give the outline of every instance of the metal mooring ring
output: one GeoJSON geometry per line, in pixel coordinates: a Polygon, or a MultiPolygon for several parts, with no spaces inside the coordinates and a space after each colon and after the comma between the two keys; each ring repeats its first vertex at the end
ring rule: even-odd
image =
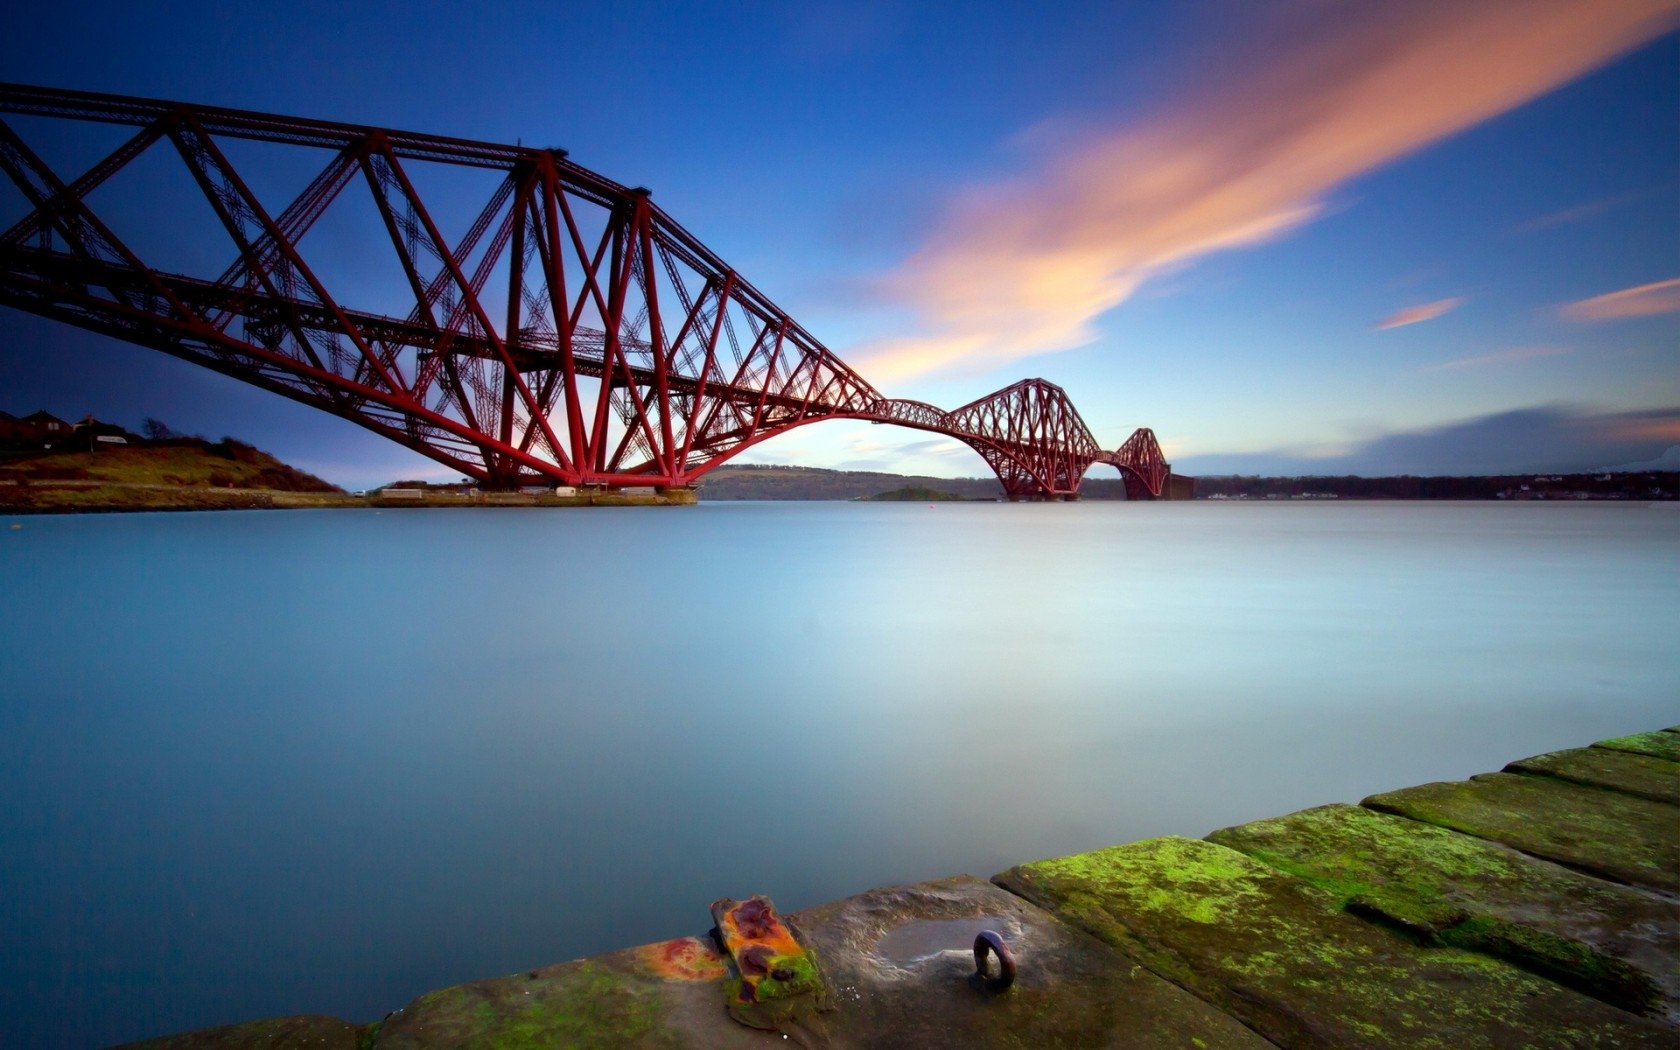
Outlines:
{"type": "Polygon", "coordinates": [[[1013,984],[1016,974],[1016,963],[1010,950],[1000,934],[990,930],[983,930],[976,936],[973,947],[978,979],[988,991],[1003,991],[1013,984]],[[987,956],[989,952],[997,956],[999,973],[995,977],[988,975],[987,956]]]}

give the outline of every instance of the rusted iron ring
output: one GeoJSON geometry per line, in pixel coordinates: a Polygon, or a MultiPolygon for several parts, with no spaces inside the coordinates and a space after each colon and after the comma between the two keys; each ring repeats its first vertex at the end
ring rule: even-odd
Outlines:
{"type": "Polygon", "coordinates": [[[976,935],[973,947],[978,980],[989,991],[1003,991],[1013,984],[1016,974],[1016,963],[1010,950],[1000,934],[990,930],[984,930],[976,935]],[[988,974],[987,953],[996,954],[999,973],[995,977],[988,974]]]}

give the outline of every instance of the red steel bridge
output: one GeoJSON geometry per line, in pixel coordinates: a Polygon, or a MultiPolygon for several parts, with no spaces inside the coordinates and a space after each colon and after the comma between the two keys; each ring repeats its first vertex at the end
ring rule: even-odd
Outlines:
{"type": "Polygon", "coordinates": [[[885,396],[655,205],[646,189],[624,187],[569,161],[564,150],[511,146],[155,100],[0,84],[0,165],[18,193],[0,215],[0,303],[166,352],[355,422],[497,489],[539,482],[581,486],[685,486],[760,441],[822,419],[861,419],[944,434],[970,445],[989,463],[1011,498],[1072,498],[1094,462],[1119,468],[1131,498],[1160,497],[1170,470],[1150,429],[1139,429],[1116,451],[1101,449],[1062,388],[1041,379],[1024,380],[953,410],[885,396]],[[57,171],[24,138],[57,145],[91,129],[107,140],[57,171]],[[464,234],[447,239],[444,205],[455,208],[464,234]]]}

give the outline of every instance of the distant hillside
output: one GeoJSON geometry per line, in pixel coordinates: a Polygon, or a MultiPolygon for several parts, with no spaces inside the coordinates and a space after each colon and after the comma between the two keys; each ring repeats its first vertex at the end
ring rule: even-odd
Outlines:
{"type": "Polygon", "coordinates": [[[1680,473],[1647,471],[1557,475],[1421,476],[1363,477],[1351,476],[1260,477],[1256,476],[1203,476],[1197,479],[1197,497],[1216,499],[1288,499],[1335,498],[1339,499],[1548,500],[1671,500],[1680,496],[1680,473]]]}
{"type": "MultiPolygon", "coordinates": [[[[942,478],[875,472],[826,470],[819,468],[784,466],[731,465],[718,468],[701,479],[701,498],[705,501],[745,500],[850,500],[871,497],[901,489],[932,489],[966,499],[1003,499],[1003,489],[995,478],[942,478]]],[[[1107,478],[1091,477],[1080,487],[1084,499],[1124,499],[1124,485],[1117,476],[1107,478]]]]}
{"type": "MultiPolygon", "coordinates": [[[[1664,500],[1680,499],[1680,473],[1646,471],[1567,475],[1508,475],[1473,477],[1285,477],[1201,476],[1195,481],[1197,499],[1438,499],[1571,500],[1594,499],[1664,500]]],[[[873,472],[839,471],[807,467],[732,465],[719,468],[702,479],[701,498],[706,501],[739,500],[849,500],[879,497],[902,498],[898,490],[933,490],[966,499],[1002,499],[1002,486],[993,478],[941,478],[873,472]]],[[[1099,466],[1081,483],[1080,494],[1084,500],[1124,500],[1124,482],[1099,466]]]]}
{"type": "Polygon", "coordinates": [[[230,438],[215,443],[200,438],[173,437],[160,441],[129,445],[102,445],[95,451],[15,453],[0,459],[0,510],[45,512],[164,509],[207,509],[336,504],[350,499],[337,486],[288,465],[261,450],[230,438]]]}

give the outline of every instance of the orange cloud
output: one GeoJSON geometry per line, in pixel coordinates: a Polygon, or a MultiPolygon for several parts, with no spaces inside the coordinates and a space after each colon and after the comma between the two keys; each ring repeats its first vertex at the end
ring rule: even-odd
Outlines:
{"type": "Polygon", "coordinates": [[[956,200],[936,232],[886,283],[921,316],[915,334],[848,353],[870,377],[887,380],[960,366],[972,370],[1091,342],[1096,318],[1125,300],[1145,281],[1213,252],[1254,245],[1280,237],[1320,214],[1330,191],[1358,175],[1543,94],[1673,27],[1680,0],[1477,0],[1473,3],[1293,5],[1276,21],[1230,37],[1250,41],[1254,50],[1206,56],[1207,86],[1151,120],[1062,148],[1026,178],[972,189],[956,200]]]}
{"type": "Polygon", "coordinates": [[[1566,317],[1577,320],[1609,320],[1680,312],[1680,277],[1621,290],[1567,304],[1559,311],[1566,317]]]}
{"type": "Polygon", "coordinates": [[[1614,437],[1625,440],[1638,440],[1668,442],[1680,442],[1680,418],[1655,418],[1633,419],[1614,430],[1614,437]]]}
{"type": "Polygon", "coordinates": [[[1427,366],[1422,370],[1427,371],[1452,371],[1479,366],[1514,363],[1540,358],[1565,355],[1572,352],[1570,347],[1540,346],[1538,347],[1521,347],[1489,354],[1451,360],[1427,366]]]}
{"type": "Polygon", "coordinates": [[[1418,323],[1436,318],[1456,308],[1464,302],[1464,298],[1450,298],[1402,309],[1391,315],[1375,326],[1376,330],[1386,330],[1418,323]]]}

